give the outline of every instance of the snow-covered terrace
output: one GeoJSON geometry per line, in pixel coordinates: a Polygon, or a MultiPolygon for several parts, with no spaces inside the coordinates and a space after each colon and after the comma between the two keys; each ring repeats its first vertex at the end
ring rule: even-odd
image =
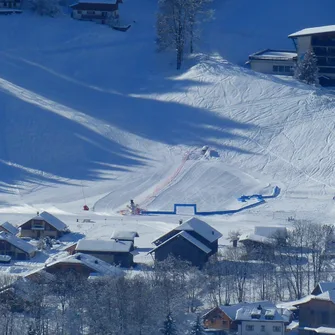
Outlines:
{"type": "Polygon", "coordinates": [[[259,51],[249,56],[249,60],[294,60],[295,57],[297,57],[297,53],[293,51],[284,50],[280,50],[264,49],[266,50],[259,51]]]}

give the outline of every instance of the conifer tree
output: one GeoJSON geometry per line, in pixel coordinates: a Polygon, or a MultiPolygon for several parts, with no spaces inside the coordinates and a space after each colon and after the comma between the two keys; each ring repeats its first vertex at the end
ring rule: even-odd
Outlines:
{"type": "Polygon", "coordinates": [[[311,48],[305,53],[305,54],[303,58],[299,60],[295,69],[294,76],[296,79],[309,85],[318,85],[319,83],[319,74],[317,62],[317,58],[315,54],[311,48]]]}
{"type": "Polygon", "coordinates": [[[174,319],[173,320],[172,314],[170,311],[167,316],[165,321],[164,322],[162,330],[161,328],[161,333],[164,335],[177,335],[177,331],[174,319]]]}
{"type": "Polygon", "coordinates": [[[204,335],[204,329],[202,325],[200,316],[198,315],[196,320],[191,330],[191,335],[204,335]]]}

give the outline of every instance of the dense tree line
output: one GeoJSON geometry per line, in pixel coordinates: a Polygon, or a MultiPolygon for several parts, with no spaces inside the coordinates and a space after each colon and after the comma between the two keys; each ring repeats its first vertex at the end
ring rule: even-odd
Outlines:
{"type": "MultiPolygon", "coordinates": [[[[72,273],[44,281],[28,283],[28,291],[16,290],[16,295],[0,293],[0,333],[7,335],[27,334],[32,335],[61,335],[102,334],[117,335],[202,334],[202,329],[200,316],[205,308],[245,301],[267,300],[278,301],[298,299],[305,295],[310,294],[314,286],[320,281],[334,281],[335,270],[333,260],[329,257],[334,234],[334,227],[330,225],[320,225],[304,221],[295,221],[292,228],[285,237],[273,237],[272,251],[265,252],[256,260],[251,260],[243,247],[226,247],[223,252],[211,258],[205,268],[200,270],[191,266],[187,262],[171,258],[159,263],[145,271],[134,271],[124,277],[102,277],[88,280],[72,273]]],[[[1,277],[0,287],[9,286],[6,277],[1,277]]]]}

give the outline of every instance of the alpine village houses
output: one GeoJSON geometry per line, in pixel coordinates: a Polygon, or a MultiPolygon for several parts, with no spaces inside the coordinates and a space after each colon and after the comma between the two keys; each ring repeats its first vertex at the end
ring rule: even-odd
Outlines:
{"type": "Polygon", "coordinates": [[[259,301],[261,302],[246,303],[248,302],[227,306],[223,305],[212,309],[203,316],[203,322],[206,330],[206,334],[221,335],[232,333],[240,335],[248,334],[263,334],[284,335],[286,326],[291,322],[291,314],[288,310],[278,309],[271,301],[259,301]]]}
{"type": "Polygon", "coordinates": [[[110,20],[117,19],[119,16],[118,8],[119,10],[119,3],[122,3],[122,0],[79,0],[78,2],[70,6],[72,10],[71,16],[75,19],[81,20],[92,21],[103,24],[108,24],[110,20]]]}
{"type": "Polygon", "coordinates": [[[66,224],[51,214],[47,212],[42,212],[41,214],[37,213],[37,215],[19,226],[19,237],[28,237],[36,239],[47,237],[54,238],[58,238],[64,235],[68,230],[66,224]]]}
{"type": "Polygon", "coordinates": [[[326,86],[335,86],[335,25],[330,25],[303,29],[287,36],[293,41],[295,47],[295,51],[291,50],[278,50],[266,49],[255,53],[249,56],[248,64],[252,70],[266,74],[283,75],[293,75],[295,63],[302,59],[307,51],[311,49],[316,54],[319,73],[319,80],[321,85],[326,86]]]}
{"type": "Polygon", "coordinates": [[[218,241],[222,236],[222,234],[202,220],[193,217],[177,226],[177,227],[153,241],[153,243],[157,246],[149,252],[150,254],[154,253],[156,261],[163,261],[170,255],[190,262],[194,266],[203,267],[211,255],[217,253],[218,249],[218,241]]]}

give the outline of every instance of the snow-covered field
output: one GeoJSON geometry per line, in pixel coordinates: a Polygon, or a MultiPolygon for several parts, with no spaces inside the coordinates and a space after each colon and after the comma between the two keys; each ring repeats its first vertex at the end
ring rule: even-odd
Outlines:
{"type": "MultiPolygon", "coordinates": [[[[257,74],[226,61],[224,57],[237,63],[261,47],[284,48],[288,42],[287,34],[308,26],[330,23],[330,11],[314,7],[315,2],[296,1],[304,6],[306,14],[301,18],[286,16],[287,24],[282,26],[277,15],[270,34],[268,15],[273,8],[263,7],[263,20],[241,19],[249,7],[242,4],[247,1],[217,3],[216,21],[205,25],[203,42],[199,49],[213,52],[198,54],[186,61],[182,72],[175,71],[173,54],[156,54],[154,42],[154,0],[127,0],[121,6],[122,21],[134,24],[126,34],[93,23],[75,21],[66,16],[54,19],[27,14],[0,17],[0,62],[0,220],[20,224],[37,211],[48,210],[63,219],[74,232],[63,245],[84,236],[108,239],[114,229],[136,229],[141,234],[136,244],[142,249],[137,261],[151,259],[146,254],[152,240],[177,224],[180,216],[122,216],[118,214],[132,198],[142,207],[151,210],[173,210],[173,203],[196,203],[199,210],[206,211],[233,209],[240,205],[236,199],[243,194],[270,193],[277,184],[281,189],[280,196],[259,207],[231,216],[206,217],[206,221],[223,233],[222,245],[231,229],[250,232],[255,225],[288,225],[287,217],[308,218],[324,223],[333,223],[335,186],[334,169],[334,119],[335,97],[331,90],[310,88],[296,83],[291,79],[257,74]],[[209,157],[201,156],[201,147],[207,144],[214,153],[209,157]],[[81,211],[85,202],[91,208],[90,212],[81,211]],[[229,20],[218,19],[229,14],[229,20]],[[82,223],[89,218],[94,222],[82,223]]],[[[31,264],[44,261],[49,255],[41,255],[31,264]]],[[[289,6],[291,1],[281,1],[289,6]]]]}

